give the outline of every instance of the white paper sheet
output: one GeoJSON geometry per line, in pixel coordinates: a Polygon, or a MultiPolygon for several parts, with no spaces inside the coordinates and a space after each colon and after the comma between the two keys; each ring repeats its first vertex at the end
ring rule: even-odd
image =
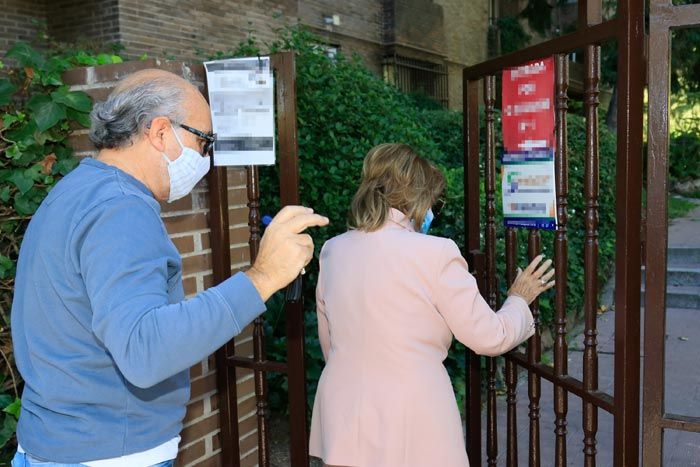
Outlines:
{"type": "Polygon", "coordinates": [[[214,165],[223,166],[273,165],[275,160],[274,86],[269,57],[251,57],[204,62],[206,73],[213,128],[217,138],[214,147],[214,165]]]}

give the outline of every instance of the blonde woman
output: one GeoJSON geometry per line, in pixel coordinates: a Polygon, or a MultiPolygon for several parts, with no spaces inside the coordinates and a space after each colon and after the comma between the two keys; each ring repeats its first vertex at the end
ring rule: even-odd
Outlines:
{"type": "Polygon", "coordinates": [[[328,241],[321,252],[317,297],[319,338],[326,364],[319,383],[313,411],[310,445],[310,455],[322,458],[326,466],[389,467],[463,467],[468,465],[460,416],[450,380],[443,364],[454,335],[458,340],[479,354],[494,356],[509,351],[534,333],[533,319],[528,306],[539,294],[553,286],[551,262],[536,258],[516,279],[502,308],[497,312],[492,311],[479,293],[476,283],[455,243],[449,239],[426,235],[433,216],[431,208],[443,192],[445,182],[441,171],[403,144],[383,144],[372,149],[365,158],[360,186],[352,202],[349,218],[349,231],[328,241]]]}

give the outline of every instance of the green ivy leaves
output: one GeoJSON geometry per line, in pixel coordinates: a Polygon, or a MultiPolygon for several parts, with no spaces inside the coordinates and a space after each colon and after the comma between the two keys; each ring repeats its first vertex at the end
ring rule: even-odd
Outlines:
{"type": "Polygon", "coordinates": [[[32,111],[32,116],[37,126],[38,132],[43,132],[51,128],[59,122],[68,118],[69,112],[72,120],[76,120],[84,126],[89,126],[89,122],[81,119],[89,113],[92,107],[92,101],[86,94],[80,91],[70,91],[67,86],[61,86],[57,90],[52,92],[48,95],[42,94],[38,94],[31,97],[27,103],[27,108],[32,111]]]}
{"type": "Polygon", "coordinates": [[[3,106],[9,104],[12,96],[15,92],[16,88],[9,80],[5,79],[0,79],[0,106],[3,106]]]}
{"type": "Polygon", "coordinates": [[[6,256],[0,254],[0,279],[5,279],[9,277],[14,273],[15,266],[12,260],[6,256]]]}
{"type": "Polygon", "coordinates": [[[88,113],[92,110],[92,100],[85,93],[78,91],[70,91],[69,86],[61,86],[55,91],[51,93],[51,98],[54,103],[64,105],[66,108],[73,109],[79,112],[88,113]]]}
{"type": "Polygon", "coordinates": [[[64,56],[45,57],[26,43],[17,43],[5,56],[18,62],[19,66],[9,72],[9,78],[0,80],[0,108],[2,112],[2,125],[0,133],[3,139],[0,148],[4,156],[0,161],[0,194],[5,202],[13,201],[12,208],[19,217],[33,214],[54,183],[56,175],[64,175],[76,165],[67,140],[71,130],[70,122],[76,122],[85,127],[89,127],[89,113],[93,105],[90,97],[82,91],[73,91],[60,81],[60,74],[76,64],[87,62],[118,61],[110,55],[92,59],[83,52],[78,59],[64,56]]]}
{"type": "Polygon", "coordinates": [[[22,66],[27,67],[42,68],[46,62],[45,58],[41,53],[26,42],[17,42],[6,54],[6,58],[12,58],[17,60],[22,66]]]}
{"type": "Polygon", "coordinates": [[[65,106],[59,104],[53,100],[51,96],[43,95],[35,95],[27,102],[27,108],[32,111],[32,116],[37,126],[38,131],[42,132],[47,130],[55,125],[60,121],[66,118],[66,113],[65,106]]]}
{"type": "Polygon", "coordinates": [[[7,415],[2,418],[4,418],[0,427],[0,448],[5,446],[15,433],[18,420],[21,408],[21,401],[19,398],[13,397],[7,394],[0,394],[0,406],[3,407],[2,411],[7,415]]]}

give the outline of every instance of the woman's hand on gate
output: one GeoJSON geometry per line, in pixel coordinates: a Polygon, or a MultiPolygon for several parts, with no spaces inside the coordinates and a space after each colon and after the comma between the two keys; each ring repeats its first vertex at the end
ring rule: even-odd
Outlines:
{"type": "Polygon", "coordinates": [[[529,304],[543,292],[549,289],[555,285],[555,281],[549,281],[553,276],[555,271],[551,266],[553,261],[549,259],[542,263],[544,256],[539,254],[524,270],[520,270],[507,295],[514,295],[523,298],[529,304]]]}

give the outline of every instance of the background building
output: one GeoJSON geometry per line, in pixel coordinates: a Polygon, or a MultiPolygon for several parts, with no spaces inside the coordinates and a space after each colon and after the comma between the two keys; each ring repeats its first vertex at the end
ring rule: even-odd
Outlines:
{"type": "Polygon", "coordinates": [[[122,44],[127,55],[139,56],[145,53],[152,57],[179,59],[201,59],[203,54],[230,49],[251,32],[264,41],[275,38],[275,29],[286,24],[304,24],[325,39],[330,52],[357,53],[362,56],[367,67],[405,91],[424,93],[452,108],[461,108],[461,67],[483,60],[487,54],[487,34],[489,19],[489,0],[447,0],[157,0],[146,2],[135,0],[0,0],[0,54],[16,41],[33,39],[45,24],[51,38],[63,41],[87,40],[93,42],[122,44]]]}

